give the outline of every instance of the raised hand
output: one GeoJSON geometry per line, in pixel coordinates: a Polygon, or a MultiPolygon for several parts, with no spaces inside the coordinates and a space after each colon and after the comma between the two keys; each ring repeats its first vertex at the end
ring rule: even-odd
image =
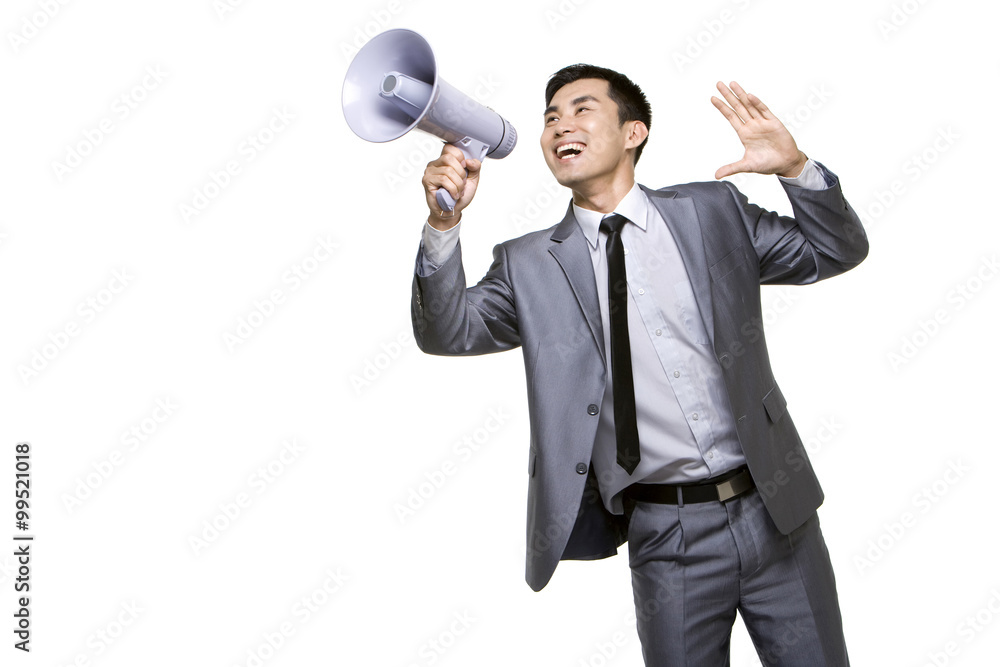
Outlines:
{"type": "Polygon", "coordinates": [[[800,174],[808,158],[798,149],[789,131],[770,111],[759,98],[746,92],[735,80],[727,87],[721,81],[716,84],[726,103],[713,95],[711,102],[733,126],[745,148],[743,159],[719,168],[715,174],[717,179],[740,172],[747,172],[794,177],[800,174]]]}

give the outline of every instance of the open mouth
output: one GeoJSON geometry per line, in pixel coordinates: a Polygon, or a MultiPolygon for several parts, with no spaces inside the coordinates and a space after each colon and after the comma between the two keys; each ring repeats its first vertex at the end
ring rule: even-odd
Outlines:
{"type": "Polygon", "coordinates": [[[585,149],[585,145],[580,143],[569,143],[558,147],[556,150],[556,155],[559,160],[569,160],[580,154],[585,149]]]}

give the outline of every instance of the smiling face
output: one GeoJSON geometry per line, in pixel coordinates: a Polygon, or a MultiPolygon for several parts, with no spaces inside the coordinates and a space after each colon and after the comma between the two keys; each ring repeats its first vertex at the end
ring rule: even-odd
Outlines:
{"type": "Polygon", "coordinates": [[[618,105],[608,96],[608,81],[586,77],[567,84],[555,93],[544,115],[544,125],[540,143],[546,161],[555,178],[560,184],[588,197],[600,191],[618,189],[626,184],[629,189],[634,179],[633,149],[645,139],[646,131],[644,124],[639,121],[630,121],[620,124],[618,105]]]}

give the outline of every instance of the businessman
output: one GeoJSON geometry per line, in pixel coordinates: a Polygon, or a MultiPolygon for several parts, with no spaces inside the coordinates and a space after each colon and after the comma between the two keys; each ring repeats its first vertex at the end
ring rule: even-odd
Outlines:
{"type": "Polygon", "coordinates": [[[728,665],[732,623],[739,611],[764,665],[848,665],[834,576],[816,513],[824,497],[771,370],[762,325],[759,284],[808,284],[847,271],[865,259],[869,247],[860,221],[843,196],[837,176],[799,151],[789,132],[761,101],[733,82],[711,101],[735,130],[745,149],[742,159],[717,170],[716,179],[740,172],[778,175],[790,201],[794,217],[781,216],[750,203],[732,184],[722,181],[682,184],[656,190],[635,183],[635,167],[651,129],[651,108],[639,87],[621,73],[589,65],[572,65],[554,74],[547,84],[540,147],[551,172],[573,195],[564,218],[555,227],[498,244],[490,270],[478,284],[467,289],[459,240],[460,223],[480,184],[481,164],[447,145],[422,178],[429,210],[413,280],[412,315],[417,345],[430,354],[468,355],[522,348],[526,373],[531,435],[528,469],[526,580],[536,592],[545,586],[560,560],[611,557],[627,539],[639,636],[646,665],[728,665]],[[439,209],[434,193],[443,187],[457,201],[453,214],[439,209]]]}

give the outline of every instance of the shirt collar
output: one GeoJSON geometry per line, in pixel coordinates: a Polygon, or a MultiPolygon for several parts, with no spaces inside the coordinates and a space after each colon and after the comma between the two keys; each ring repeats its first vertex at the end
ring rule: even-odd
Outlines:
{"type": "MultiPolygon", "coordinates": [[[[647,205],[647,199],[638,184],[634,183],[630,190],[614,209],[614,213],[617,213],[625,217],[645,231],[646,227],[647,205]]],[[[590,245],[595,249],[598,245],[598,234],[601,221],[606,215],[610,215],[580,207],[574,202],[572,206],[575,217],[590,245]]]]}

